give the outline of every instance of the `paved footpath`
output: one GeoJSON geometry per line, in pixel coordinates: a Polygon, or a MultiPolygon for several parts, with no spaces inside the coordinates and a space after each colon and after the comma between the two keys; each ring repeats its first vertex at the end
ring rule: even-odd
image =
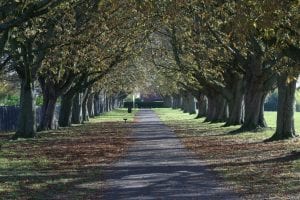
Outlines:
{"type": "Polygon", "coordinates": [[[162,123],[153,111],[149,110],[141,110],[137,116],[138,122],[135,128],[134,133],[135,143],[130,147],[127,155],[107,171],[106,182],[108,188],[104,193],[103,200],[139,200],[168,199],[173,200],[178,199],[182,200],[187,199],[201,199],[205,200],[222,199],[239,199],[237,195],[222,185],[221,181],[217,178],[215,174],[206,168],[201,160],[195,158],[193,154],[186,150],[174,133],[167,126],[162,123]]]}

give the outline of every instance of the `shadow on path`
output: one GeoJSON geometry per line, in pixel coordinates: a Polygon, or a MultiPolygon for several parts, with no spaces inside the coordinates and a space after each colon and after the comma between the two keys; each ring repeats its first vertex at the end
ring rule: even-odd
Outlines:
{"type": "Polygon", "coordinates": [[[201,161],[193,157],[192,153],[187,151],[173,132],[168,127],[161,123],[158,117],[150,110],[141,110],[138,115],[138,122],[134,131],[134,138],[136,141],[124,158],[108,169],[105,169],[105,174],[106,183],[108,188],[104,193],[103,199],[108,200],[124,199],[129,200],[163,199],[239,199],[237,194],[224,187],[214,173],[210,171],[201,161]]]}

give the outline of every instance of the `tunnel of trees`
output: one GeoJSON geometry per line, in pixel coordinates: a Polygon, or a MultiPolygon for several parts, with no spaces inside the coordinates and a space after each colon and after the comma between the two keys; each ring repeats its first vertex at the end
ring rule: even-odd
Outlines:
{"type": "MultiPolygon", "coordinates": [[[[60,103],[60,111],[58,125],[64,127],[82,123],[104,111],[108,111],[121,104],[122,100],[136,88],[141,88],[158,92],[163,95],[166,103],[173,108],[180,108],[185,112],[196,113],[194,98],[198,103],[198,117],[205,117],[208,122],[224,122],[225,126],[242,125],[235,132],[253,131],[267,127],[264,117],[264,102],[270,92],[278,88],[277,124],[275,133],[269,140],[276,140],[297,137],[294,126],[295,96],[300,69],[299,2],[295,0],[288,1],[272,0],[250,1],[222,1],[214,0],[184,1],[168,0],[164,1],[136,0],[115,1],[111,0],[39,0],[21,1],[1,0],[0,5],[0,68],[1,82],[10,77],[17,77],[16,86],[20,91],[20,110],[17,130],[14,138],[26,138],[35,137],[38,131],[58,128],[54,123],[55,106],[60,103]],[[42,97],[42,118],[38,128],[36,122],[36,93],[38,89],[42,97]]],[[[2,84],[1,91],[5,91],[6,84],[2,84]]]]}

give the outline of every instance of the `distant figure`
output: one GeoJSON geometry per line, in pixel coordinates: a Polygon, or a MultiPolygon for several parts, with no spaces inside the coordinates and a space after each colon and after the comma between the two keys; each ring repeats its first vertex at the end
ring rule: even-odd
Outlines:
{"type": "Polygon", "coordinates": [[[132,111],[132,106],[130,104],[128,107],[128,113],[131,113],[132,111]]]}

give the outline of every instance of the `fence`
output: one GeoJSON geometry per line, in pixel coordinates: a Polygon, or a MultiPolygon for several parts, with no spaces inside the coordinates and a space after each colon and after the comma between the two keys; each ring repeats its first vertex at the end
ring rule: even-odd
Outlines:
{"type": "Polygon", "coordinates": [[[0,109],[0,131],[11,131],[16,130],[18,118],[19,112],[19,107],[15,106],[1,106],[0,109]]]}
{"type": "MultiPolygon", "coordinates": [[[[0,132],[2,132],[15,131],[17,127],[19,112],[19,107],[17,106],[0,106],[0,132]]],[[[38,126],[41,120],[42,110],[40,106],[37,106],[36,109],[36,122],[38,126]]],[[[60,106],[57,106],[55,112],[54,120],[56,124],[57,122],[60,106]]]]}

